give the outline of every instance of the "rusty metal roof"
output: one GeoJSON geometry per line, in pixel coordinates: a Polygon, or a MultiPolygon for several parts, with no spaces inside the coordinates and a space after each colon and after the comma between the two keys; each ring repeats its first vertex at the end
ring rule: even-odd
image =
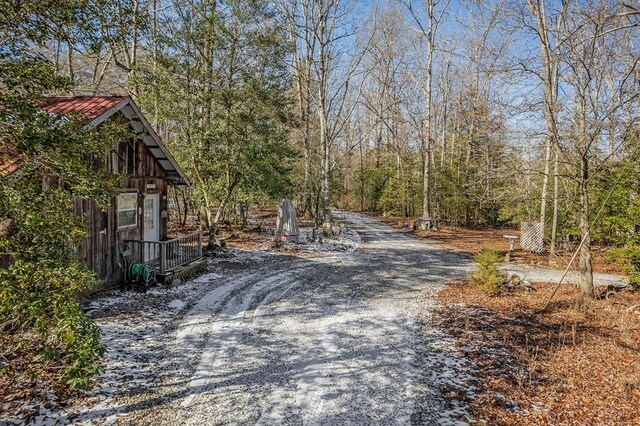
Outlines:
{"type": "MultiPolygon", "coordinates": [[[[137,106],[129,96],[117,96],[59,96],[43,98],[40,107],[51,114],[64,115],[76,114],[84,116],[89,122],[87,127],[92,128],[99,125],[114,114],[119,113],[129,120],[129,124],[153,155],[165,171],[168,180],[177,185],[190,185],[189,180],[165,146],[158,135],[137,106]]],[[[21,161],[17,154],[10,152],[0,152],[0,178],[8,176],[18,169],[21,161]]]]}
{"type": "Polygon", "coordinates": [[[86,117],[89,121],[93,121],[109,111],[121,102],[128,98],[126,96],[57,96],[53,97],[48,97],[44,99],[41,108],[49,113],[61,115],[78,114],[86,117]]]}
{"type": "Polygon", "coordinates": [[[18,170],[20,165],[20,160],[18,156],[13,153],[0,153],[0,178],[8,176],[18,170]]]}

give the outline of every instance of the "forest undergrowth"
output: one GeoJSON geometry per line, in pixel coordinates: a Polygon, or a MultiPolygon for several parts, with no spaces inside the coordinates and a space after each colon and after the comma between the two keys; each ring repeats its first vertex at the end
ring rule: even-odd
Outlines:
{"type": "Polygon", "coordinates": [[[574,286],[563,285],[546,311],[541,310],[551,293],[554,285],[549,283],[533,283],[538,291],[490,295],[479,287],[465,282],[449,284],[439,295],[439,307],[433,320],[451,335],[459,348],[477,369],[478,389],[474,399],[469,402],[470,411],[476,419],[493,425],[592,424],[624,425],[640,423],[640,373],[637,367],[640,362],[640,311],[628,309],[640,302],[640,293],[623,290],[595,300],[583,301],[574,286]]]}

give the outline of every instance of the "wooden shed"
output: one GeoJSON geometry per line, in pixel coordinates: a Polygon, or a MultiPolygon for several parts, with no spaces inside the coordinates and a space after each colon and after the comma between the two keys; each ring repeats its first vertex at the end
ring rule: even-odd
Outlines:
{"type": "Polygon", "coordinates": [[[94,128],[111,119],[131,128],[136,136],[113,146],[109,155],[101,162],[107,174],[122,174],[125,178],[106,211],[101,210],[93,200],[78,197],[74,201],[74,213],[85,217],[87,225],[87,238],[77,250],[77,257],[95,271],[99,279],[109,286],[121,283],[125,275],[125,264],[122,254],[123,245],[127,244],[134,254],[128,261],[143,261],[153,265],[161,280],[202,259],[202,239],[200,233],[169,239],[167,230],[168,218],[167,194],[169,185],[189,185],[190,182],[141,111],[129,96],[64,96],[44,98],[42,108],[49,113],[63,115],[83,115],[88,121],[88,126],[94,128]]]}

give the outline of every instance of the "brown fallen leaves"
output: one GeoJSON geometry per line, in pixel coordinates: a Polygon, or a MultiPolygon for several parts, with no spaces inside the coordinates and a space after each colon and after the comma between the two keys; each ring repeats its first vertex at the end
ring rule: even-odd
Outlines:
{"type": "Polygon", "coordinates": [[[26,422],[39,413],[39,407],[51,407],[66,404],[83,394],[79,391],[71,392],[66,385],[64,377],[61,373],[60,368],[53,364],[48,364],[40,359],[39,350],[39,341],[36,336],[29,333],[12,333],[0,331],[0,425],[3,419],[8,417],[21,419],[26,422]]]}
{"type": "Polygon", "coordinates": [[[551,291],[553,284],[535,283],[538,292],[522,292],[496,297],[490,296],[468,283],[454,283],[440,293],[440,306],[433,319],[451,334],[462,351],[478,368],[479,390],[469,407],[474,418],[492,425],[640,425],[640,312],[626,312],[627,305],[639,303],[640,295],[625,291],[605,300],[581,301],[575,288],[567,285],[562,287],[547,311],[540,311],[551,291]]]}
{"type": "MultiPolygon", "coordinates": [[[[417,231],[415,236],[434,239],[446,245],[471,254],[475,254],[485,248],[497,251],[503,254],[507,253],[509,244],[503,235],[520,235],[520,231],[509,229],[496,229],[492,228],[482,229],[471,229],[459,227],[453,227],[443,226],[437,232],[427,231],[417,231]]],[[[559,247],[555,258],[550,261],[548,253],[535,253],[520,249],[519,240],[515,242],[515,249],[511,254],[511,262],[520,263],[538,266],[549,266],[564,269],[570,261],[574,252],[565,250],[563,247],[559,247]]],[[[610,248],[598,246],[593,246],[593,272],[615,274],[623,274],[621,265],[611,262],[607,254],[610,248]]],[[[575,270],[579,267],[575,261],[571,269],[575,270]]]]}
{"type": "MultiPolygon", "coordinates": [[[[450,226],[439,226],[437,231],[419,231],[403,230],[406,234],[420,238],[427,238],[438,241],[451,248],[473,255],[485,248],[497,251],[505,255],[509,248],[509,243],[503,235],[514,235],[519,237],[520,231],[516,229],[504,228],[484,228],[478,229],[450,226]]],[[[519,240],[515,244],[515,249],[511,255],[511,262],[527,264],[537,266],[549,266],[564,269],[572,257],[573,252],[565,250],[562,244],[559,245],[556,257],[550,262],[548,253],[537,254],[520,249],[519,240]]],[[[624,274],[621,265],[611,261],[607,253],[611,248],[593,245],[593,268],[595,273],[624,274]]],[[[409,219],[394,217],[383,217],[369,213],[370,216],[382,221],[401,231],[401,223],[409,221],[409,219]]],[[[574,262],[572,269],[577,270],[577,262],[574,262]]]]}
{"type": "MultiPolygon", "coordinates": [[[[264,231],[268,229],[274,229],[275,225],[275,216],[272,218],[267,218],[256,223],[256,220],[252,221],[252,226],[243,227],[239,225],[233,225],[225,223],[218,225],[217,238],[224,239],[229,247],[248,250],[252,250],[263,244],[270,242],[273,238],[270,234],[264,231]]],[[[170,238],[175,238],[183,235],[200,232],[199,226],[191,222],[185,226],[181,226],[169,223],[168,232],[170,238]]],[[[203,246],[207,247],[209,240],[209,235],[207,231],[202,231],[203,246]]]]}

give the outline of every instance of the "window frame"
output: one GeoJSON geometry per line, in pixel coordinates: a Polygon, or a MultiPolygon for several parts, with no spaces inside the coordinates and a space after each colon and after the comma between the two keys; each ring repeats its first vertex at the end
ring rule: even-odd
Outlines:
{"type": "Polygon", "coordinates": [[[139,213],[138,198],[138,192],[122,192],[117,195],[116,207],[116,211],[117,221],[118,230],[125,230],[133,228],[138,226],[139,213]],[[121,204],[120,199],[121,196],[135,196],[135,208],[121,209],[119,204],[121,204]],[[134,220],[133,222],[125,225],[121,224],[120,215],[121,212],[131,212],[131,211],[135,212],[132,218],[134,220]]]}
{"type": "Polygon", "coordinates": [[[157,219],[157,215],[159,207],[158,203],[155,202],[155,197],[152,196],[155,194],[144,194],[142,205],[143,205],[142,224],[143,230],[151,229],[155,229],[159,224],[157,219]],[[149,217],[151,218],[151,222],[153,226],[151,228],[147,228],[147,218],[149,217]],[[147,201],[151,201],[151,208],[152,209],[147,209],[147,201]],[[150,210],[153,214],[149,215],[148,210],[150,210]]]}

